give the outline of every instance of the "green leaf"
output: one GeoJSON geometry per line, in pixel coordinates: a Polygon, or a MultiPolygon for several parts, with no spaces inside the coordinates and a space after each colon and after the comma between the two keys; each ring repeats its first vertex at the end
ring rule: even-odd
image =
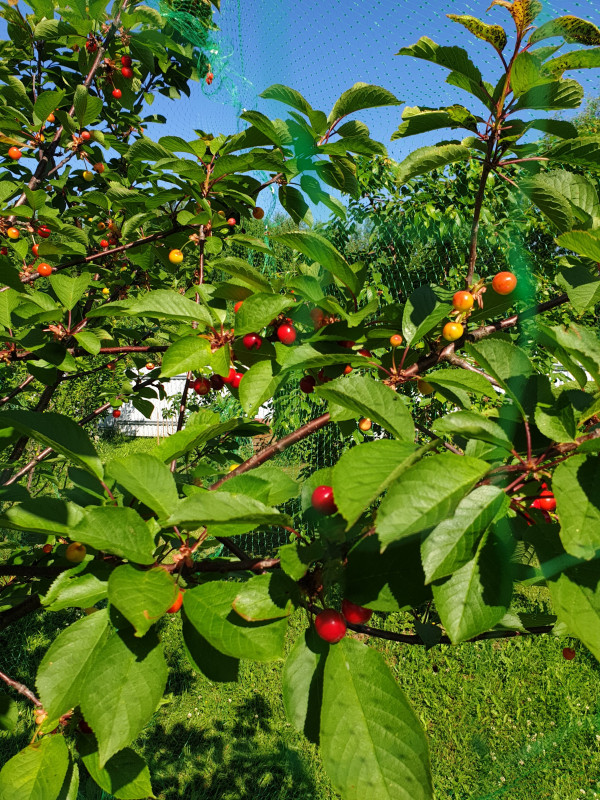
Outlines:
{"type": "Polygon", "coordinates": [[[60,633],[47,651],[38,669],[36,680],[36,685],[42,702],[51,719],[56,719],[73,707],[78,705],[89,675],[94,666],[97,655],[102,649],[109,635],[108,616],[106,610],[100,610],[75,622],[60,633]]]}
{"type": "Polygon", "coordinates": [[[278,84],[274,84],[263,91],[259,96],[262,98],[275,100],[284,103],[309,116],[312,111],[312,107],[299,92],[286,86],[278,84]]]}
{"type": "Polygon", "coordinates": [[[10,427],[50,447],[70,460],[100,478],[103,474],[101,462],[85,431],[67,416],[51,412],[38,413],[24,410],[4,411],[0,416],[0,429],[10,427]]]}
{"type": "Polygon", "coordinates": [[[0,797],[4,800],[58,800],[60,791],[66,776],[69,765],[69,752],[62,733],[51,736],[45,736],[22,750],[5,763],[0,773],[0,797]]]}
{"type": "Polygon", "coordinates": [[[578,136],[577,128],[571,123],[564,120],[550,119],[538,119],[527,122],[527,126],[551,135],[566,139],[574,138],[578,136]]]}
{"type": "Polygon", "coordinates": [[[292,249],[297,250],[312,260],[317,262],[336,277],[356,295],[360,292],[361,286],[357,276],[344,258],[339,252],[329,241],[319,234],[309,231],[299,231],[275,235],[270,238],[274,241],[278,242],[292,249]]]}
{"type": "Polygon", "coordinates": [[[441,322],[449,314],[449,304],[440,299],[430,286],[422,285],[411,293],[405,305],[403,315],[402,328],[405,339],[404,346],[409,346],[421,339],[441,322]]]}
{"type": "Polygon", "coordinates": [[[348,637],[330,649],[325,662],[320,735],[320,752],[325,768],[334,788],[347,800],[363,800],[368,797],[380,800],[429,800],[433,797],[427,741],[421,724],[379,653],[354,639],[348,637]],[[361,743],[359,758],[355,745],[356,741],[361,743]]]}
{"type": "Polygon", "coordinates": [[[269,661],[283,657],[283,645],[287,623],[286,619],[264,622],[247,622],[231,608],[239,590],[239,584],[220,582],[210,582],[186,591],[184,598],[185,611],[192,625],[214,647],[222,653],[233,658],[245,658],[258,661],[269,661]]]}
{"type": "Polygon", "coordinates": [[[569,356],[579,363],[591,374],[594,381],[600,386],[600,340],[591,330],[574,325],[572,325],[567,329],[556,327],[549,330],[555,337],[557,345],[565,350],[569,356]]]}
{"type": "Polygon", "coordinates": [[[240,258],[234,257],[225,257],[211,261],[211,266],[215,269],[223,270],[225,272],[242,281],[247,285],[257,291],[262,291],[271,292],[271,287],[269,280],[262,275],[258,270],[247,262],[240,258]]]}
{"type": "Polygon", "coordinates": [[[514,448],[512,443],[500,425],[478,412],[470,411],[458,411],[439,418],[433,423],[432,430],[438,434],[453,434],[461,436],[467,439],[472,438],[487,442],[503,448],[510,452],[514,448]]]}
{"type": "Polygon", "coordinates": [[[163,568],[159,567],[148,570],[140,570],[128,565],[121,565],[112,571],[108,583],[108,598],[110,603],[119,610],[135,629],[135,635],[139,637],[145,635],[150,628],[167,610],[174,602],[178,596],[179,590],[172,578],[163,568]]]}
{"type": "Polygon", "coordinates": [[[365,416],[388,430],[394,437],[412,442],[414,441],[414,424],[409,410],[401,395],[396,394],[392,389],[366,375],[351,374],[337,379],[317,388],[314,393],[329,401],[355,412],[358,416],[365,416]]]}
{"type": "Polygon", "coordinates": [[[580,136],[575,139],[563,141],[556,144],[543,155],[552,161],[556,161],[571,166],[589,168],[597,168],[600,164],[600,135],[592,136],[580,136]]]}
{"type": "Polygon", "coordinates": [[[179,321],[195,321],[210,325],[213,321],[207,309],[202,305],[196,303],[171,290],[162,289],[148,292],[133,301],[119,301],[102,305],[93,309],[88,313],[88,317],[109,316],[118,316],[149,317],[179,321]]]}
{"type": "Polygon", "coordinates": [[[492,532],[484,534],[474,557],[449,577],[433,584],[433,592],[436,608],[449,637],[453,643],[464,641],[492,628],[502,619],[510,604],[513,583],[510,562],[512,550],[509,542],[492,532]]]}
{"type": "Polygon", "coordinates": [[[377,536],[368,536],[360,541],[348,552],[347,563],[344,573],[344,596],[359,605],[383,612],[393,612],[417,607],[432,598],[431,588],[425,585],[425,577],[422,566],[418,540],[410,540],[391,544],[382,555],[377,536]]]}
{"type": "Polygon", "coordinates": [[[304,577],[310,565],[317,559],[323,556],[324,552],[322,544],[317,540],[306,546],[300,542],[296,542],[280,547],[279,552],[282,570],[294,580],[297,581],[304,577]]]}
{"type": "Polygon", "coordinates": [[[518,97],[539,84],[549,83],[550,79],[541,77],[539,60],[533,55],[526,51],[519,53],[514,62],[510,77],[510,88],[512,89],[514,97],[518,97]]]}
{"type": "Polygon", "coordinates": [[[130,147],[126,155],[127,161],[132,162],[136,160],[142,160],[157,161],[164,158],[173,159],[173,154],[170,150],[146,137],[140,137],[130,147]]]}
{"type": "Polygon", "coordinates": [[[257,293],[247,298],[243,303],[236,315],[235,324],[235,333],[240,336],[252,332],[259,332],[281,313],[295,304],[293,298],[278,294],[257,293]]]}
{"type": "Polygon", "coordinates": [[[493,397],[495,393],[491,384],[484,376],[479,373],[459,368],[454,370],[450,368],[437,370],[426,375],[427,381],[441,394],[455,404],[470,408],[470,402],[469,393],[484,397],[493,397]]]}
{"type": "Polygon", "coordinates": [[[478,19],[469,15],[446,14],[448,18],[461,24],[477,37],[489,43],[500,53],[504,50],[507,42],[507,38],[506,33],[500,25],[489,25],[478,19]]]}
{"type": "Polygon", "coordinates": [[[287,517],[249,496],[228,493],[227,491],[196,493],[180,501],[176,510],[166,521],[166,525],[181,525],[187,529],[196,529],[205,525],[212,536],[227,536],[245,533],[260,525],[273,525],[284,524],[287,517]]]}
{"type": "Polygon", "coordinates": [[[85,123],[84,121],[88,100],[88,92],[87,87],[82,84],[76,86],[73,103],[74,107],[74,113],[76,118],[79,123],[80,128],[83,128],[85,123]]]}
{"type": "Polygon", "coordinates": [[[463,75],[476,83],[481,83],[482,79],[481,72],[473,63],[464,49],[459,47],[448,47],[440,46],[427,37],[421,37],[416,44],[401,49],[397,54],[426,60],[463,75]]]}
{"type": "Polygon", "coordinates": [[[159,518],[169,516],[174,510],[178,503],[179,499],[174,479],[170,469],[157,458],[147,453],[137,453],[110,461],[107,467],[107,474],[114,479],[135,498],[156,512],[159,518]]]}
{"type": "Polygon", "coordinates": [[[485,485],[476,488],[459,503],[452,517],[444,520],[433,529],[421,543],[421,552],[423,567],[427,583],[450,575],[470,562],[475,555],[476,545],[481,535],[493,521],[504,515],[510,503],[507,494],[499,488],[491,485],[485,485]]]}
{"type": "Polygon", "coordinates": [[[46,123],[47,117],[59,107],[65,94],[65,91],[51,91],[47,90],[40,93],[33,107],[33,121],[35,125],[41,125],[46,123]]]}
{"type": "Polygon", "coordinates": [[[577,431],[575,412],[571,399],[568,393],[563,392],[550,403],[546,400],[539,401],[535,410],[535,422],[542,434],[552,441],[559,442],[570,442],[574,441],[577,431]]]}
{"type": "Polygon", "coordinates": [[[561,77],[566,70],[590,68],[595,68],[600,67],[600,48],[596,48],[589,50],[578,50],[565,53],[543,64],[543,72],[554,77],[561,77]]]}
{"type": "Polygon", "coordinates": [[[334,467],[332,485],[336,504],[339,511],[348,522],[348,527],[354,525],[360,516],[404,470],[421,457],[422,453],[413,443],[383,439],[365,443],[359,447],[354,447],[344,452],[334,467]]]}
{"type": "Polygon", "coordinates": [[[561,233],[572,229],[575,223],[575,218],[570,204],[567,198],[556,189],[550,180],[546,179],[546,175],[540,174],[528,180],[519,181],[518,188],[550,221],[561,233]]]}
{"type": "Polygon", "coordinates": [[[556,241],[560,246],[573,251],[585,257],[590,258],[596,262],[600,262],[600,236],[596,233],[592,231],[570,231],[559,236],[556,241]]]}
{"type": "Polygon", "coordinates": [[[80,346],[93,355],[97,355],[101,348],[101,341],[92,331],[83,331],[74,335],[74,337],[80,346]]]}
{"type": "Polygon", "coordinates": [[[274,365],[272,361],[266,360],[255,363],[245,374],[239,388],[240,401],[245,414],[252,417],[265,402],[273,396],[282,378],[274,374],[274,365]]]}
{"type": "Polygon", "coordinates": [[[577,314],[581,314],[589,308],[593,309],[600,301],[600,280],[597,273],[582,264],[578,264],[572,267],[560,266],[556,280],[557,284],[566,291],[570,302],[577,314]]]}
{"type": "Polygon", "coordinates": [[[392,542],[408,538],[426,529],[436,525],[451,514],[461,500],[488,471],[489,465],[478,459],[446,453],[441,453],[427,457],[406,470],[390,488],[378,511],[376,523],[376,527],[382,551],[392,542]]]}
{"type": "Polygon", "coordinates": [[[574,557],[591,559],[600,547],[600,505],[598,501],[598,481],[600,477],[600,461],[597,455],[577,455],[558,465],[553,477],[552,488],[556,498],[558,516],[561,524],[560,536],[565,550],[574,557]]]}
{"type": "Polygon", "coordinates": [[[185,652],[192,666],[213,682],[237,682],[239,675],[239,660],[225,655],[212,646],[196,629],[189,620],[183,608],[182,611],[182,635],[185,652]]]}
{"type": "Polygon", "coordinates": [[[55,579],[50,588],[41,599],[42,605],[46,606],[49,611],[58,611],[63,609],[76,607],[84,609],[93,606],[98,602],[106,598],[110,568],[105,562],[91,561],[86,561],[70,569],[63,572],[55,579]]]}
{"type": "Polygon", "coordinates": [[[545,39],[559,36],[563,38],[569,43],[578,43],[588,45],[600,45],[600,29],[590,22],[571,15],[567,15],[548,21],[535,30],[530,37],[529,42],[533,44],[545,39]]]}
{"type": "Polygon", "coordinates": [[[327,119],[329,124],[343,117],[362,109],[396,105],[400,105],[402,101],[400,101],[389,91],[379,86],[358,82],[349,89],[344,92],[336,102],[327,119]]]}
{"type": "Polygon", "coordinates": [[[438,145],[419,148],[406,157],[395,169],[395,178],[398,185],[403,185],[413,178],[428,173],[435,169],[442,169],[449,164],[459,161],[466,161],[470,156],[470,151],[468,147],[457,144],[438,145]]]}
{"type": "Polygon", "coordinates": [[[6,695],[4,694],[0,694],[0,730],[11,731],[15,729],[18,719],[18,708],[16,702],[6,695]]]}
{"type": "Polygon", "coordinates": [[[77,735],[77,748],[85,767],[94,781],[102,790],[118,800],[144,800],[153,796],[149,769],[143,757],[130,748],[125,748],[111,757],[101,769],[99,762],[99,756],[97,743],[93,735],[77,735]]]}
{"type": "Polygon", "coordinates": [[[445,108],[435,109],[422,109],[418,107],[406,107],[403,111],[402,116],[403,122],[390,139],[394,140],[413,135],[417,135],[434,130],[447,128],[454,129],[462,127],[473,132],[477,130],[478,119],[462,106],[456,105],[445,108]]]}
{"type": "Polygon", "coordinates": [[[103,768],[111,757],[135,739],[153,715],[164,692],[167,678],[167,667],[158,637],[151,631],[142,638],[136,638],[128,631],[121,630],[115,632],[97,652],[80,696],[80,706],[85,719],[92,729],[98,741],[99,767],[103,768]],[[100,696],[103,702],[97,702],[100,696]]]}
{"type": "Polygon", "coordinates": [[[576,80],[564,80],[548,82],[534,87],[522,94],[514,108],[515,112],[524,109],[532,109],[544,111],[566,109],[574,109],[580,107],[584,94],[584,90],[576,80]]]}
{"type": "Polygon", "coordinates": [[[211,350],[209,341],[196,335],[188,335],[176,340],[163,355],[161,366],[161,377],[172,377],[186,372],[199,370],[210,363],[211,350]]]}
{"type": "Polygon", "coordinates": [[[154,563],[154,540],[151,530],[142,519],[133,509],[115,506],[88,507],[83,518],[70,534],[73,540],[79,541],[95,548],[127,559],[136,563],[148,565],[154,563]]]}
{"type": "Polygon", "coordinates": [[[7,508],[0,518],[0,524],[4,527],[14,530],[28,531],[45,535],[51,533],[64,536],[70,536],[70,531],[81,519],[83,515],[82,509],[73,503],[68,502],[52,497],[45,496],[43,497],[33,498],[7,508]]]}
{"type": "Polygon", "coordinates": [[[293,221],[297,224],[304,222],[307,226],[312,226],[314,219],[309,207],[304,198],[302,192],[292,186],[286,185],[281,185],[278,191],[278,198],[281,205],[288,213],[293,221]]]}
{"type": "Polygon", "coordinates": [[[295,583],[283,571],[274,571],[269,573],[254,576],[240,586],[238,593],[233,603],[234,610],[242,617],[248,621],[257,621],[287,617],[293,610],[299,599],[299,592],[295,583]]]}
{"type": "Polygon", "coordinates": [[[285,662],[282,677],[282,693],[286,716],[289,722],[311,742],[318,745],[323,688],[323,672],[329,647],[316,633],[312,626],[297,638],[285,662]]]}
{"type": "Polygon", "coordinates": [[[492,376],[514,401],[518,408],[524,413],[523,404],[525,391],[530,377],[534,371],[533,366],[526,353],[512,343],[504,340],[490,338],[474,344],[470,343],[465,343],[465,350],[487,373],[492,376]]]}

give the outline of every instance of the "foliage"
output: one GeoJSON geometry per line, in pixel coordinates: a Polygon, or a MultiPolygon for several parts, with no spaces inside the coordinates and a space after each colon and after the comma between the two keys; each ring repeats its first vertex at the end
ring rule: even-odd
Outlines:
{"type": "MultiPolygon", "coordinates": [[[[600,338],[589,322],[600,298],[600,216],[596,184],[600,139],[540,113],[579,107],[584,91],[564,71],[597,65],[594,49],[572,56],[537,42],[554,36],[588,45],[600,34],[592,24],[568,16],[530,30],[541,5],[533,0],[497,1],[514,19],[514,54],[505,58],[501,27],[452,15],[465,29],[493,45],[503,67],[493,87],[462,48],[441,46],[426,37],[399,52],[449,70],[448,82],[471,95],[476,111],[457,105],[441,109],[406,107],[394,139],[440,129],[463,130],[465,138],[415,150],[391,170],[397,186],[422,186],[407,209],[393,190],[389,219],[403,213],[403,236],[418,236],[416,272],[452,238],[462,254],[435,282],[427,275],[407,297],[390,297],[373,282],[374,266],[340,250],[313,225],[306,197],[343,217],[346,210],[323,186],[358,200],[360,168],[387,152],[354,115],[365,109],[401,103],[387,88],[358,83],[343,93],[327,115],[294,89],[276,83],[262,93],[286,106],[286,120],[244,111],[247,129],[231,137],[199,131],[191,142],[169,134],[154,142],[141,129],[149,88],[177,98],[193,72],[193,52],[170,35],[156,11],[124,2],[106,14],[103,7],[53,9],[35,2],[27,18],[14,6],[3,7],[12,41],[3,43],[0,82],[2,142],[7,146],[0,227],[7,251],[0,256],[3,386],[23,364],[32,378],[11,381],[0,420],[4,465],[1,526],[18,534],[0,573],[6,575],[0,629],[38,608],[45,615],[67,608],[88,611],[56,634],[37,672],[36,693],[7,676],[1,678],[38,708],[34,738],[0,771],[0,799],[75,796],[80,770],[116,797],[143,798],[152,793],[150,769],[131,747],[161,704],[169,673],[157,622],[183,604],[182,643],[193,667],[213,680],[235,680],[242,660],[281,660],[293,609],[315,615],[341,598],[381,613],[413,610],[413,633],[348,623],[349,630],[427,648],[506,635],[569,634],[600,658],[598,459],[600,392],[600,338]],[[103,460],[85,426],[127,399],[147,415],[164,379],[186,371],[177,432],[147,452],[103,460]],[[270,426],[255,419],[258,410],[302,376],[310,378],[316,418],[269,444],[270,426]],[[275,455],[329,427],[339,431],[340,457],[333,466],[295,478],[269,462],[275,455]],[[98,358],[113,374],[96,395],[100,405],[79,420],[56,412],[57,387],[96,374],[98,358]],[[242,219],[260,218],[259,193],[273,185],[295,228],[259,238],[242,231],[242,219]],[[524,245],[506,255],[514,276],[490,276],[478,238],[495,226],[524,245]],[[562,248],[555,288],[542,304],[526,253],[541,243],[545,261],[554,244],[562,248]],[[517,612],[513,599],[518,584],[547,585],[555,613],[543,617],[517,612]],[[238,546],[244,533],[280,529],[291,537],[274,559],[238,546]],[[33,489],[29,478],[50,457],[68,470],[68,484],[33,489]],[[276,247],[295,253],[283,271],[262,269],[245,252],[273,255],[276,247]],[[435,391],[439,408],[431,430],[412,399],[435,391]],[[378,426],[346,452],[340,445],[359,417],[378,426]],[[424,176],[455,176],[443,209],[424,176]],[[255,438],[255,452],[230,472],[231,452],[255,438]],[[213,394],[185,417],[194,387],[206,398],[209,375],[213,394]],[[33,175],[12,147],[35,155],[33,175]],[[330,500],[318,510],[311,501],[316,488],[330,500]],[[468,295],[466,311],[453,297],[459,288],[468,295]],[[543,313],[563,308],[563,325],[543,313]],[[530,142],[531,129],[552,135],[530,142]],[[23,392],[40,390],[34,407],[23,392]]],[[[318,745],[333,786],[345,798],[432,798],[428,739],[408,699],[377,650],[355,636],[327,644],[311,626],[297,636],[283,671],[283,695],[290,720],[318,745]]]]}

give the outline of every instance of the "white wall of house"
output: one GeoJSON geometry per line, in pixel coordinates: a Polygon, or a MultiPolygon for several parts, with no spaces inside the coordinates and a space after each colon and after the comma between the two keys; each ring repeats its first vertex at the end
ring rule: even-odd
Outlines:
{"type": "Polygon", "coordinates": [[[166,394],[165,398],[147,399],[154,404],[154,410],[149,420],[130,403],[123,404],[120,409],[122,415],[116,419],[112,416],[112,410],[108,409],[100,424],[100,428],[113,428],[127,435],[134,436],[155,437],[161,439],[175,432],[177,421],[177,410],[170,411],[171,403],[169,399],[183,392],[187,375],[183,374],[174,377],[162,384],[166,394]]]}

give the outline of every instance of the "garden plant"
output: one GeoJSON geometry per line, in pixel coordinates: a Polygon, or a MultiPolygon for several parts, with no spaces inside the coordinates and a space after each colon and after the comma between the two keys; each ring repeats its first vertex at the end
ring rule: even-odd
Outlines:
{"type": "Polygon", "coordinates": [[[14,729],[19,707],[34,707],[31,741],[0,770],[0,800],[75,799],[83,772],[115,798],[151,798],[152,777],[134,742],[160,708],[169,673],[159,634],[164,615],[182,615],[182,646],[194,668],[213,681],[236,681],[240,660],[281,660],[290,616],[299,609],[307,622],[284,662],[282,692],[287,716],[318,748],[333,786],[344,800],[425,800],[433,797],[426,733],[382,656],[368,642],[377,636],[416,648],[514,636],[563,636],[565,660],[573,659],[576,639],[600,659],[600,341],[595,313],[600,299],[600,138],[555,115],[580,107],[584,90],[566,72],[600,66],[600,28],[571,15],[537,25],[538,0],[495,0],[489,15],[505,16],[507,27],[454,13],[467,43],[475,36],[491,45],[498,82],[488,83],[465,49],[422,38],[396,55],[429,61],[475,108],[405,106],[393,140],[439,130],[452,137],[386,165],[397,190],[454,171],[474,191],[457,198],[472,217],[462,256],[437,286],[427,279],[401,300],[371,281],[372,265],[350,260],[308,222],[309,201],[325,204],[344,226],[345,206],[326,187],[355,202],[361,193],[356,165],[388,159],[385,145],[372,139],[360,111],[404,102],[386,88],[357,82],[325,114],[296,90],[276,83],[260,95],[283,104],[285,120],[244,111],[245,129],[234,135],[149,138],[146,125],[166,121],[147,110],[156,92],[177,100],[194,76],[206,81],[196,52],[155,10],[135,3],[75,0],[63,8],[51,0],[28,0],[30,14],[18,3],[1,4],[9,35],[0,50],[1,245],[0,264],[2,503],[0,526],[8,532],[1,565],[0,628],[10,648],[10,626],[27,616],[80,608],[76,622],[58,631],[29,687],[1,671],[0,727],[14,729]],[[149,417],[164,380],[186,372],[176,432],[148,451],[101,461],[94,443],[94,423],[129,402],[149,417]],[[526,238],[511,244],[510,269],[489,273],[480,254],[480,225],[488,203],[514,221],[531,208],[547,230],[546,248],[557,267],[541,301],[526,238]],[[292,478],[276,461],[287,449],[331,426],[349,442],[334,465],[292,478]],[[305,393],[315,418],[266,445],[269,426],[255,416],[285,386],[305,393]],[[294,228],[262,237],[245,232],[264,216],[260,194],[274,186],[294,228]],[[511,603],[516,586],[547,586],[554,614],[518,614],[511,603]],[[245,551],[242,536],[256,530],[278,531],[288,538],[275,554],[245,551]],[[275,247],[290,251],[290,274],[266,274],[251,263],[251,253],[272,253],[275,247]],[[60,412],[57,399],[82,384],[96,403],[84,416],[60,412]],[[411,611],[412,632],[381,630],[372,614],[411,611]],[[264,443],[230,471],[232,448],[255,437],[264,443]],[[436,397],[438,412],[424,425],[418,399],[436,397]],[[236,415],[218,415],[225,398],[236,402],[236,415]]]}

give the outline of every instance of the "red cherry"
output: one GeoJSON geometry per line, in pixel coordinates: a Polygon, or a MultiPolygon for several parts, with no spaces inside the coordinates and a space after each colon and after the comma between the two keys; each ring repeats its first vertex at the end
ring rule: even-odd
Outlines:
{"type": "Polygon", "coordinates": [[[244,347],[248,350],[256,349],[257,351],[261,345],[263,340],[258,334],[254,333],[248,333],[243,338],[243,343],[244,347]]]}
{"type": "Polygon", "coordinates": [[[403,340],[403,337],[399,334],[395,334],[390,337],[390,343],[393,347],[397,347],[401,345],[403,340]]]}
{"type": "Polygon", "coordinates": [[[9,148],[8,153],[9,157],[13,160],[19,160],[22,156],[23,155],[21,151],[18,147],[14,146],[13,146],[9,148]]]}
{"type": "Polygon", "coordinates": [[[100,246],[103,248],[107,248],[109,247],[109,243],[108,240],[104,239],[103,238],[100,242],[100,246]]]}
{"type": "MultiPolygon", "coordinates": [[[[0,255],[6,256],[7,254],[8,256],[8,248],[4,247],[0,248],[0,255]]],[[[34,245],[34,247],[37,247],[37,245],[34,245]]],[[[36,253],[35,253],[36,255],[38,254],[36,253]]]]}
{"type": "Polygon", "coordinates": [[[45,544],[42,549],[45,554],[49,554],[52,552],[53,548],[52,544],[45,544]]]}
{"type": "Polygon", "coordinates": [[[176,613],[181,608],[183,601],[183,591],[179,590],[178,596],[172,605],[167,609],[166,613],[176,613]]]}
{"type": "Polygon", "coordinates": [[[548,490],[541,491],[541,496],[535,502],[537,503],[536,507],[542,510],[547,511],[554,511],[556,508],[556,501],[552,491],[548,490]]]}
{"type": "Polygon", "coordinates": [[[121,99],[122,95],[122,91],[120,89],[116,88],[115,87],[112,91],[112,96],[116,99],[121,99]]]}
{"type": "Polygon", "coordinates": [[[326,516],[329,516],[337,513],[337,507],[334,501],[332,486],[320,485],[315,488],[311,497],[311,503],[313,508],[320,513],[326,516]]]}
{"type": "Polygon", "coordinates": [[[333,379],[332,378],[327,376],[324,372],[322,368],[318,373],[317,378],[320,384],[321,383],[325,383],[329,382],[333,379]]]}
{"type": "Polygon", "coordinates": [[[337,342],[338,345],[344,348],[350,349],[355,345],[354,341],[347,340],[343,340],[337,342]]]}
{"type": "Polygon", "coordinates": [[[315,621],[315,628],[319,636],[327,642],[331,644],[337,643],[345,636],[346,630],[346,624],[344,618],[341,613],[333,609],[326,609],[317,614],[315,621]]]}
{"type": "Polygon", "coordinates": [[[321,327],[323,323],[325,316],[323,310],[317,307],[310,311],[310,316],[312,320],[316,327],[321,327]]]}
{"type": "Polygon", "coordinates": [[[286,345],[291,345],[295,341],[297,336],[296,331],[292,325],[285,324],[281,325],[277,328],[277,336],[280,341],[281,342],[286,345]]]}
{"type": "Polygon", "coordinates": [[[464,312],[469,311],[473,307],[474,301],[473,295],[467,291],[458,291],[454,294],[452,303],[454,309],[464,312]]]}
{"type": "Polygon", "coordinates": [[[78,724],[78,729],[81,733],[86,734],[91,734],[94,732],[93,731],[86,721],[82,718],[78,724]]]}
{"type": "Polygon", "coordinates": [[[41,262],[37,267],[37,271],[40,276],[46,277],[52,274],[52,268],[49,264],[45,262],[41,262]]]}
{"type": "Polygon", "coordinates": [[[374,611],[355,604],[345,598],[342,602],[342,613],[347,622],[354,624],[363,624],[369,621],[374,611]]]}
{"type": "Polygon", "coordinates": [[[232,387],[237,389],[239,386],[243,377],[243,373],[236,372],[234,377],[232,381],[231,382],[232,387]]]}
{"type": "Polygon", "coordinates": [[[132,63],[132,59],[131,56],[127,55],[122,55],[120,61],[121,61],[121,65],[125,67],[131,67],[132,63]]]}
{"type": "Polygon", "coordinates": [[[574,659],[576,655],[576,651],[571,648],[567,647],[563,649],[562,653],[563,657],[567,660],[572,660],[574,659]]]}
{"type": "Polygon", "coordinates": [[[211,386],[214,390],[218,390],[222,389],[225,383],[224,379],[221,375],[213,374],[210,378],[210,382],[211,386]]]}
{"type": "Polygon", "coordinates": [[[504,295],[510,294],[515,288],[517,284],[517,279],[515,275],[508,271],[503,271],[494,276],[492,283],[492,287],[497,294],[504,295]]]}
{"type": "Polygon", "coordinates": [[[360,355],[364,357],[372,357],[372,353],[368,350],[366,349],[362,349],[358,351],[358,355],[360,355]]]}
{"type": "Polygon", "coordinates": [[[34,255],[34,256],[38,257],[39,249],[39,245],[40,244],[36,243],[32,246],[32,252],[34,255]]]}
{"type": "Polygon", "coordinates": [[[300,380],[299,385],[302,392],[309,394],[313,393],[316,382],[315,378],[309,375],[306,375],[300,380]]]}
{"type": "Polygon", "coordinates": [[[80,135],[82,140],[86,142],[91,140],[92,137],[90,132],[86,130],[83,130],[80,135]]]}
{"type": "Polygon", "coordinates": [[[207,84],[207,85],[211,85],[213,81],[214,77],[213,73],[212,72],[208,72],[205,79],[207,84]]]}
{"type": "Polygon", "coordinates": [[[238,301],[234,306],[234,313],[238,313],[239,310],[243,303],[243,301],[238,301]]]}
{"type": "Polygon", "coordinates": [[[223,382],[226,384],[231,384],[237,374],[237,371],[232,367],[231,366],[227,377],[223,377],[223,382]]]}
{"type": "Polygon", "coordinates": [[[121,69],[121,74],[123,78],[128,79],[134,78],[133,77],[133,70],[129,67],[124,65],[121,69]]]}
{"type": "Polygon", "coordinates": [[[119,409],[115,409],[114,411],[113,409],[112,415],[114,418],[118,418],[121,416],[121,412],[119,409]]]}
{"type": "Polygon", "coordinates": [[[209,393],[211,389],[211,385],[208,379],[202,377],[196,379],[193,384],[193,388],[196,393],[200,395],[205,395],[209,393]]]}
{"type": "Polygon", "coordinates": [[[51,236],[51,231],[49,227],[45,225],[43,225],[38,228],[37,232],[40,237],[45,239],[51,236]]]}
{"type": "Polygon", "coordinates": [[[235,218],[231,217],[227,220],[227,224],[231,227],[233,227],[236,225],[236,221],[235,218]]]}
{"type": "Polygon", "coordinates": [[[353,369],[350,365],[346,365],[346,366],[344,369],[344,374],[346,375],[350,374],[353,370],[353,369]]]}

